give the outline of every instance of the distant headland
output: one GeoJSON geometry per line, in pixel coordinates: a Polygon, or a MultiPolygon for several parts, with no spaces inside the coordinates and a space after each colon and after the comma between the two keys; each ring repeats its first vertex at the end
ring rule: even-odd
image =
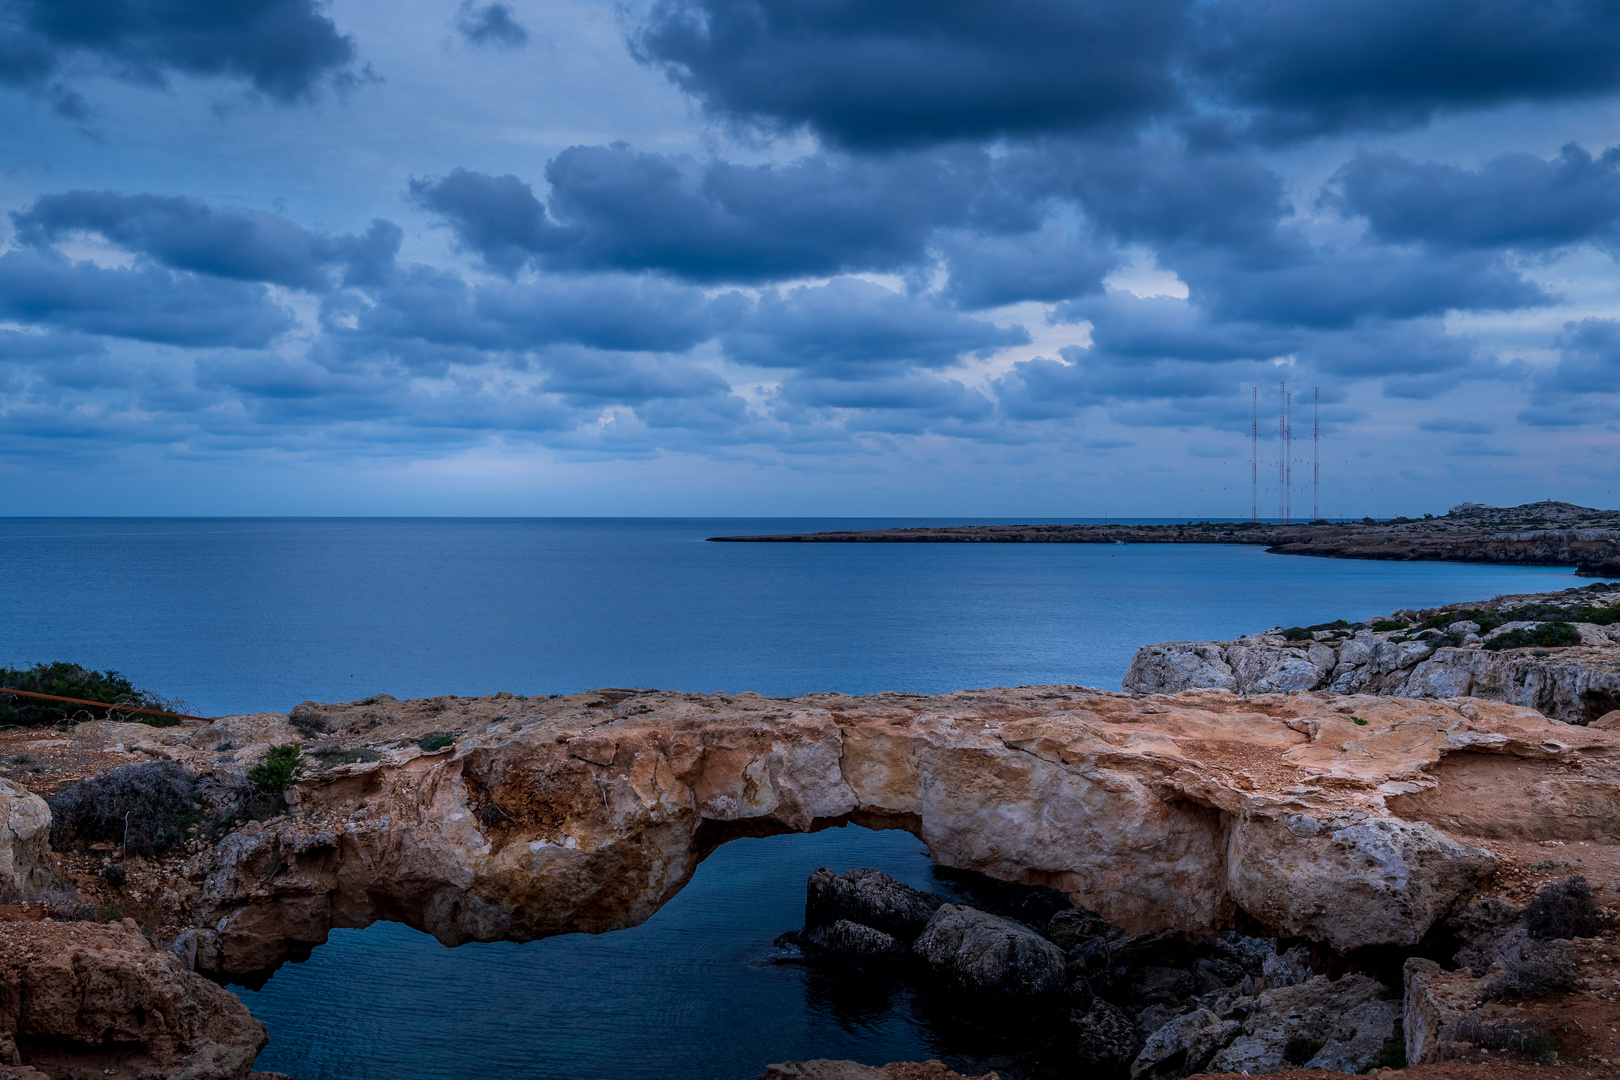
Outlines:
{"type": "Polygon", "coordinates": [[[1175,525],[1106,525],[1050,524],[932,527],[767,535],[711,537],[716,542],[890,543],[1204,543],[1264,545],[1272,553],[1391,560],[1455,561],[1531,565],[1573,565],[1581,576],[1620,576],[1620,511],[1595,509],[1548,500],[1506,508],[1464,502],[1444,515],[1351,522],[1321,520],[1293,525],[1258,522],[1191,522],[1175,525]]]}

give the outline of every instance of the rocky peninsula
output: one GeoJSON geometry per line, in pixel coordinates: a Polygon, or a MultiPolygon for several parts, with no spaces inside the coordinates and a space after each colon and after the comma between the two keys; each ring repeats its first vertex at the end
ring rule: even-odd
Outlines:
{"type": "Polygon", "coordinates": [[[1189,522],[1183,525],[981,525],[714,537],[714,542],[837,543],[1185,543],[1262,545],[1271,553],[1404,561],[1453,561],[1529,565],[1574,566],[1580,575],[1620,577],[1620,511],[1600,510],[1549,500],[1506,509],[1465,503],[1440,516],[1347,522],[1318,521],[1283,525],[1260,522],[1189,522]]]}
{"type": "MultiPolygon", "coordinates": [[[[161,728],[93,721],[62,732],[0,732],[10,782],[0,787],[0,886],[71,934],[124,933],[126,997],[59,1015],[0,1008],[1,1054],[55,1078],[80,1075],[244,1077],[261,1033],[205,980],[251,982],[320,945],[332,929],[395,919],[452,944],[612,930],[641,922],[677,893],[707,854],[731,838],[859,824],[914,832],[937,864],[1019,892],[1013,898],[917,899],[872,877],[812,885],[799,947],[806,963],[903,963],[943,993],[1039,1004],[1040,1038],[1124,1075],[1171,1078],[1205,1066],[1253,1073],[1331,1059],[1361,1067],[1401,1052],[1415,1062],[1480,1052],[1466,1006],[1517,964],[1552,964],[1584,1008],[1620,1009],[1609,990],[1580,990],[1565,967],[1612,979],[1606,947],[1551,946],[1525,928],[1534,899],[1579,874],[1597,934],[1620,894],[1620,730],[1567,724],[1512,703],[1297,691],[1243,696],[1220,688],[1145,697],[1059,685],[921,695],[763,697],[609,689],[569,697],[377,698],[161,728]],[[190,798],[193,824],[163,843],[95,841],[85,809],[95,785],[142,783],[190,798]],[[1320,1025],[1361,1008],[1366,1024],[1341,1038],[1332,1027],[1309,1055],[1279,1035],[1303,1009],[1320,1025]],[[190,1026],[150,1020],[157,999],[183,1002],[190,1026]],[[264,795],[263,769],[283,762],[286,786],[264,795]]],[[[0,1003],[35,1000],[25,983],[40,924],[18,915],[0,928],[0,1003]]],[[[1592,1059],[1620,1051],[1569,1037],[1562,1052],[1592,1059]]]]}

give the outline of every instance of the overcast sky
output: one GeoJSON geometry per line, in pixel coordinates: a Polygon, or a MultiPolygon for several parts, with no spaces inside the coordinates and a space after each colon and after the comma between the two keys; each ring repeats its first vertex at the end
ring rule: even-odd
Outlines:
{"type": "Polygon", "coordinates": [[[1620,6],[1609,0],[669,0],[629,5],[562,0],[0,0],[0,490],[6,513],[641,514],[1247,517],[1252,392],[1259,387],[1261,515],[1277,514],[1278,383],[1295,391],[1295,516],[1309,514],[1312,394],[1321,388],[1322,514],[1394,514],[1552,497],[1619,506],[1620,6]]]}

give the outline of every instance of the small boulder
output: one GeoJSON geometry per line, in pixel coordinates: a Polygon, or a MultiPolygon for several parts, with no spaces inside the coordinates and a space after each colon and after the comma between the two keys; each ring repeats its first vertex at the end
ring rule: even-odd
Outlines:
{"type": "Polygon", "coordinates": [[[1166,1023],[1147,1038],[1130,1068],[1131,1080],[1173,1080],[1201,1071],[1211,1058],[1240,1032],[1242,1026],[1236,1021],[1221,1019],[1209,1011],[1200,1009],[1166,1023]]]}
{"type": "Polygon", "coordinates": [[[796,944],[806,951],[824,953],[851,959],[876,959],[903,955],[908,950],[905,943],[880,930],[844,919],[840,919],[831,923],[812,927],[798,934],[796,944]]]}
{"type": "Polygon", "coordinates": [[[1025,998],[1058,994],[1066,989],[1066,957],[1059,948],[1019,922],[966,907],[946,903],[938,908],[913,946],[913,953],[927,965],[933,974],[954,989],[966,992],[1025,998]]]}

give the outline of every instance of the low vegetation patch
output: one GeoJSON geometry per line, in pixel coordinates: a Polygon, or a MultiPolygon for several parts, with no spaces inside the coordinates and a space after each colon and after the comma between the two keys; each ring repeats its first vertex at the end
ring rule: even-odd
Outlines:
{"type": "Polygon", "coordinates": [[[418,741],[417,745],[422,751],[431,753],[454,745],[456,736],[452,733],[442,732],[435,732],[427,735],[418,741]]]}
{"type": "Polygon", "coordinates": [[[1548,886],[1536,895],[1524,911],[1523,920],[1531,935],[1542,940],[1598,936],[1605,928],[1604,916],[1596,901],[1593,891],[1584,876],[1578,875],[1548,886]]]}
{"type": "MultiPolygon", "coordinates": [[[[0,668],[0,685],[10,689],[168,712],[188,712],[190,707],[183,702],[169,700],[138,688],[115,670],[95,671],[70,662],[39,663],[23,668],[0,668]]],[[[92,719],[132,720],[159,727],[178,725],[179,719],[136,713],[125,713],[65,702],[13,695],[0,695],[0,725],[41,727],[92,719]]]]}
{"type": "Polygon", "coordinates": [[[1530,628],[1518,628],[1499,635],[1483,643],[1482,648],[1489,650],[1501,650],[1528,647],[1566,647],[1580,643],[1580,633],[1574,626],[1566,622],[1549,622],[1530,628]]]}
{"type": "Polygon", "coordinates": [[[1540,1027],[1527,1021],[1492,1023],[1483,1022],[1474,1017],[1467,1017],[1458,1024],[1455,1033],[1457,1041],[1468,1042],[1480,1048],[1495,1051],[1505,1051],[1539,1059],[1555,1047],[1555,1041],[1549,1033],[1540,1027]]]}
{"type": "Polygon", "coordinates": [[[201,819],[196,781],[191,773],[170,761],[156,761],[123,766],[76,783],[47,798],[52,812],[51,845],[60,849],[73,842],[108,842],[126,846],[128,851],[148,855],[171,849],[187,839],[190,828],[201,819]]]}
{"type": "Polygon", "coordinates": [[[301,746],[298,742],[269,747],[264,761],[247,770],[248,781],[267,791],[281,792],[293,786],[305,770],[301,755],[301,746]]]}
{"type": "Polygon", "coordinates": [[[1486,985],[1482,996],[1485,1001],[1514,1001],[1575,990],[1578,984],[1577,972],[1573,964],[1563,952],[1550,949],[1504,963],[1505,971],[1486,985]]]}

